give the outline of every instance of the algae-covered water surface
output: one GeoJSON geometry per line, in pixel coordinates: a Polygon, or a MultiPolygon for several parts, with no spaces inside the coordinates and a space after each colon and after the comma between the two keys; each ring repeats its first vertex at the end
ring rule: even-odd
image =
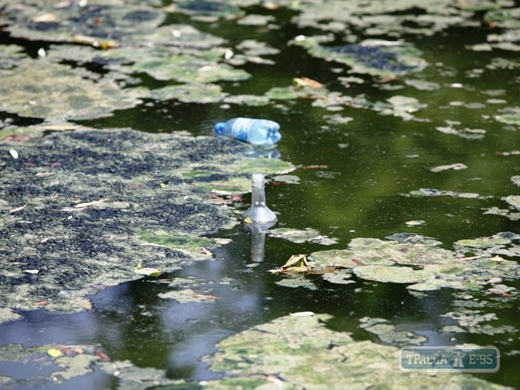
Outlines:
{"type": "Polygon", "coordinates": [[[520,273],[520,141],[520,60],[520,7],[515,1],[423,1],[247,0],[187,1],[133,0],[51,2],[0,0],[0,383],[3,388],[186,389],[242,389],[414,388],[519,388],[520,324],[518,320],[520,273]],[[438,370],[401,372],[400,347],[497,347],[501,363],[494,372],[483,372],[438,370]],[[213,124],[238,116],[271,119],[281,124],[282,141],[266,150],[213,134],[213,124]],[[250,174],[265,174],[267,203],[279,220],[265,235],[255,235],[241,217],[251,201],[250,174]],[[262,262],[251,250],[264,245],[262,262]]]}

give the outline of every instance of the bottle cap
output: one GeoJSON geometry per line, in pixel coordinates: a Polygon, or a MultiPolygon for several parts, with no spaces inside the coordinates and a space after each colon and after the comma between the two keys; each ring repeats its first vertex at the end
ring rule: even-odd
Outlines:
{"type": "Polygon", "coordinates": [[[214,126],[214,130],[216,133],[217,134],[223,134],[225,127],[225,123],[223,122],[219,122],[214,126]]]}

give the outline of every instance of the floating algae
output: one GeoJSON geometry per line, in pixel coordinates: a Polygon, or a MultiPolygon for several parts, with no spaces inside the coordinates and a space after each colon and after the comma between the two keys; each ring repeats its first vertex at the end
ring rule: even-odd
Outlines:
{"type": "Polygon", "coordinates": [[[235,17],[243,15],[243,11],[236,7],[232,5],[225,2],[213,1],[202,1],[199,0],[195,1],[184,1],[176,2],[173,10],[175,11],[193,15],[208,15],[220,17],[235,17]]]}
{"type": "Polygon", "coordinates": [[[396,44],[386,44],[387,41],[367,41],[360,44],[354,44],[331,48],[321,45],[329,41],[329,37],[325,36],[299,36],[289,43],[295,45],[302,46],[308,50],[309,54],[316,57],[335,61],[347,65],[352,68],[349,73],[366,74],[379,77],[395,77],[422,70],[426,67],[427,63],[420,57],[421,52],[416,49],[412,46],[403,42],[393,42],[396,44]]]}
{"type": "Polygon", "coordinates": [[[144,389],[154,386],[181,384],[185,381],[167,379],[165,370],[148,367],[138,367],[129,361],[110,361],[109,357],[97,347],[92,345],[44,345],[29,347],[18,344],[0,345],[0,362],[19,368],[24,368],[28,374],[23,379],[9,376],[0,376],[0,382],[4,388],[8,388],[20,386],[25,387],[47,387],[56,384],[65,385],[75,383],[70,381],[98,371],[110,376],[113,384],[117,384],[121,388],[144,389]]]}
{"type": "Polygon", "coordinates": [[[60,42],[85,43],[94,44],[97,39],[99,47],[104,42],[109,42],[108,37],[122,44],[142,42],[142,37],[156,29],[165,19],[165,13],[157,9],[143,5],[115,4],[109,5],[90,5],[85,7],[77,6],[72,3],[66,3],[61,7],[56,7],[52,1],[37,5],[29,4],[20,5],[19,2],[3,1],[8,3],[2,10],[4,17],[2,21],[7,23],[7,29],[11,36],[34,40],[60,42]]]}
{"type": "Polygon", "coordinates": [[[0,94],[11,97],[2,103],[2,110],[27,117],[42,118],[56,122],[73,119],[89,119],[109,116],[117,109],[131,108],[142,102],[138,94],[129,89],[123,90],[112,80],[104,79],[94,82],[82,78],[83,71],[66,65],[41,62],[29,59],[22,62],[15,68],[0,71],[0,94]]]}
{"type": "MultiPolygon", "coordinates": [[[[275,378],[286,388],[336,388],[339,382],[343,388],[357,388],[364,389],[380,387],[397,388],[407,388],[419,383],[426,388],[434,388],[450,386],[464,388],[500,389],[504,387],[464,374],[448,374],[437,376],[422,372],[415,372],[404,375],[398,370],[396,355],[398,351],[396,347],[377,344],[370,341],[355,342],[346,332],[336,332],[326,328],[325,323],[330,317],[326,315],[283,316],[268,323],[259,325],[227,338],[217,344],[218,352],[202,359],[210,365],[211,370],[224,374],[223,379],[206,381],[205,387],[211,389],[222,389],[241,388],[245,385],[257,388],[262,384],[266,386],[265,378],[275,378]]],[[[268,388],[279,388],[274,385],[268,388]]]]}
{"type": "Polygon", "coordinates": [[[360,328],[364,329],[368,332],[372,333],[378,336],[379,340],[384,343],[397,346],[414,345],[420,345],[428,340],[423,336],[418,336],[412,332],[396,330],[395,326],[388,323],[390,321],[380,318],[375,318],[365,317],[360,319],[360,328]]]}
{"type": "MultiPolygon", "coordinates": [[[[0,209],[5,215],[0,221],[0,257],[4,271],[0,283],[2,287],[0,297],[6,307],[33,309],[43,305],[47,310],[64,311],[79,311],[91,308],[87,295],[97,291],[97,286],[108,286],[142,277],[134,272],[140,262],[144,268],[155,268],[165,273],[197,260],[211,258],[203,248],[222,245],[221,241],[201,237],[222,228],[231,227],[238,222],[227,207],[209,202],[213,190],[245,176],[244,172],[266,166],[271,173],[292,171],[293,166],[286,162],[261,158],[247,158],[242,156],[252,148],[248,145],[212,137],[194,137],[183,134],[153,135],[126,129],[106,129],[56,133],[22,143],[4,142],[0,144],[0,161],[4,168],[0,183],[3,190],[0,200],[0,209]],[[212,176],[202,175],[186,177],[186,172],[198,171],[203,165],[212,171],[212,176]],[[19,158],[15,160],[9,152],[16,148],[19,158]]],[[[234,192],[245,191],[244,187],[237,187],[234,192]]]]}
{"type": "Polygon", "coordinates": [[[320,234],[317,230],[311,228],[307,228],[303,230],[294,229],[286,228],[278,228],[269,230],[269,235],[278,238],[282,238],[295,243],[301,243],[308,242],[317,243],[323,245],[331,245],[337,243],[337,240],[320,234]]]}
{"type": "MultiPolygon", "coordinates": [[[[412,291],[429,291],[444,288],[451,288],[459,290],[482,290],[490,279],[498,277],[512,279],[520,278],[520,266],[515,262],[496,257],[492,257],[492,253],[487,252],[476,257],[464,258],[457,246],[456,253],[439,247],[439,242],[416,235],[411,235],[400,239],[385,240],[366,238],[357,238],[352,240],[347,249],[322,251],[312,253],[309,258],[309,264],[310,268],[331,267],[337,267],[349,269],[359,278],[378,282],[409,284],[408,289],[412,291]]],[[[500,243],[504,242],[505,238],[500,238],[500,243]]],[[[493,245],[488,240],[486,244],[493,245]]],[[[328,280],[333,283],[334,279],[328,280]]],[[[493,244],[497,243],[495,238],[493,244]]]]}

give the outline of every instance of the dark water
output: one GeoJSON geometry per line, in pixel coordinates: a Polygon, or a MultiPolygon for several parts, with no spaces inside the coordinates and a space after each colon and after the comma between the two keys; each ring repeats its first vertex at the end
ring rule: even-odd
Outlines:
{"type": "MultiPolygon", "coordinates": [[[[439,315],[452,311],[452,290],[431,292],[421,299],[409,294],[404,286],[360,281],[344,286],[321,282],[315,291],[285,288],[274,284],[281,277],[265,272],[284,263],[292,254],[344,247],[355,237],[381,238],[399,232],[412,232],[436,238],[449,250],[458,239],[486,236],[505,231],[520,233],[520,225],[504,217],[483,214],[483,209],[491,207],[507,208],[501,198],[519,192],[509,178],[520,173],[519,157],[504,157],[496,152],[519,149],[517,127],[497,123],[493,118],[497,110],[492,104],[477,110],[449,105],[451,101],[484,102],[488,97],[479,91],[502,89],[510,106],[518,99],[518,70],[485,70],[482,77],[471,77],[471,69],[485,69],[490,54],[464,50],[465,45],[481,42],[487,32],[477,29],[455,29],[430,37],[406,38],[419,48],[431,65],[416,77],[441,84],[462,83],[465,89],[441,88],[435,91],[419,91],[407,86],[397,91],[384,91],[366,75],[364,84],[353,84],[347,93],[338,82],[332,68],[346,67],[310,57],[302,48],[284,46],[287,40],[303,32],[279,18],[281,30],[265,31],[224,21],[215,26],[194,22],[197,28],[228,38],[233,45],[248,38],[261,40],[283,49],[280,55],[269,57],[277,61],[275,66],[247,64],[243,67],[255,77],[235,85],[226,85],[228,92],[261,94],[272,87],[289,85],[293,77],[303,76],[318,80],[329,88],[353,95],[364,94],[371,101],[382,101],[396,94],[418,98],[429,106],[413,114],[429,122],[406,121],[392,116],[383,116],[371,110],[347,107],[339,114],[355,118],[346,125],[327,123],[322,116],[336,113],[311,106],[311,100],[281,101],[285,108],[235,106],[223,110],[220,104],[155,103],[116,113],[115,117],[83,123],[95,127],[129,127],[148,132],[187,130],[196,135],[210,135],[213,123],[237,116],[262,117],[278,121],[284,135],[278,148],[283,159],[301,167],[292,173],[300,178],[300,184],[267,185],[266,192],[270,207],[279,213],[279,226],[301,229],[309,227],[338,240],[337,246],[325,247],[314,244],[295,244],[271,237],[267,238],[265,260],[255,268],[250,268],[250,237],[240,228],[220,232],[217,236],[233,238],[233,242],[217,252],[215,260],[200,262],[165,277],[194,276],[219,299],[212,303],[179,303],[159,299],[157,294],[167,290],[167,285],[146,279],[107,289],[92,297],[94,311],[78,314],[50,314],[43,311],[24,312],[21,320],[0,325],[0,344],[19,343],[31,346],[51,343],[64,344],[97,344],[113,360],[129,360],[139,367],[166,368],[168,377],[201,380],[220,377],[197,359],[213,352],[218,341],[247,328],[293,312],[308,311],[331,313],[335,318],[328,323],[332,329],[351,331],[357,340],[378,338],[359,328],[359,318],[368,317],[386,318],[400,330],[409,330],[428,338],[428,345],[450,345],[452,335],[438,333],[442,327],[453,322],[439,315]],[[482,128],[488,131],[482,140],[466,139],[436,131],[436,126],[446,126],[446,120],[460,121],[458,128],[482,128]],[[470,199],[447,197],[409,197],[404,195],[421,187],[460,192],[474,192],[488,198],[470,199]],[[432,173],[430,167],[463,162],[469,169],[432,173]],[[426,224],[411,228],[404,224],[410,220],[425,220],[426,224]],[[224,278],[231,278],[230,284],[218,284],[224,278]]],[[[457,334],[457,341],[496,346],[502,351],[501,370],[495,374],[479,374],[483,379],[511,386],[520,386],[520,379],[515,373],[520,357],[509,352],[520,350],[519,333],[491,335],[457,334]]],[[[499,319],[493,325],[511,325],[519,330],[518,309],[494,309],[499,319]]],[[[68,382],[99,387],[110,386],[110,379],[99,371],[87,377],[68,382]]],[[[12,365],[1,364],[0,373],[13,375],[18,369],[12,365]]],[[[501,53],[501,58],[514,57],[509,53],[501,53]]],[[[244,196],[245,208],[250,196],[244,196]]]]}

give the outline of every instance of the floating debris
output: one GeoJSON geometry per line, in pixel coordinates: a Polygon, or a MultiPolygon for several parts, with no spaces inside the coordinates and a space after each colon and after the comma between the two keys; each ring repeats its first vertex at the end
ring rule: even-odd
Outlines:
{"type": "Polygon", "coordinates": [[[296,255],[293,255],[284,265],[279,268],[274,269],[269,271],[269,272],[277,274],[278,273],[288,273],[286,274],[295,273],[304,273],[310,270],[307,262],[306,255],[300,254],[296,255]]]}
{"type": "Polygon", "coordinates": [[[439,172],[451,169],[456,170],[461,170],[469,168],[464,164],[460,163],[454,163],[456,164],[444,165],[435,167],[430,169],[431,172],[439,172]]]}
{"type": "Polygon", "coordinates": [[[410,191],[409,196],[420,197],[429,197],[448,196],[458,198],[477,199],[482,197],[476,193],[465,193],[449,191],[440,190],[429,188],[420,188],[422,189],[410,191]]]}
{"type": "Polygon", "coordinates": [[[416,226],[424,225],[427,222],[423,220],[410,220],[405,222],[406,225],[411,227],[416,226]]]}

